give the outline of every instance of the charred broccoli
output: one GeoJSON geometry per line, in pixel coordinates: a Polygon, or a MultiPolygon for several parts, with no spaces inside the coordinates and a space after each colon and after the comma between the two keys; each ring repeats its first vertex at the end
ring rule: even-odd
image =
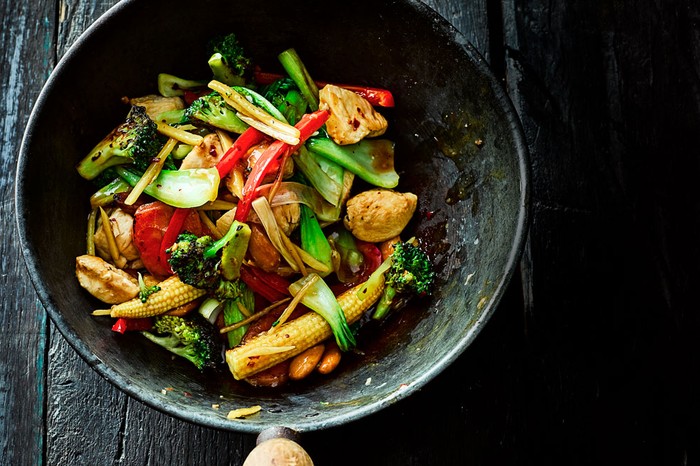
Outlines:
{"type": "Polygon", "coordinates": [[[428,257],[423,251],[410,242],[399,242],[394,245],[394,250],[389,259],[391,264],[388,270],[384,273],[385,281],[385,288],[373,315],[374,319],[382,319],[391,308],[397,295],[413,295],[422,296],[430,293],[435,277],[435,273],[428,257]]]}
{"type": "Polygon", "coordinates": [[[237,85],[244,85],[251,66],[251,61],[247,56],[243,48],[235,34],[232,33],[219,36],[209,41],[208,46],[210,57],[208,63],[213,73],[215,79],[224,83],[230,86],[237,85]]]}
{"type": "Polygon", "coordinates": [[[210,55],[208,62],[215,79],[231,86],[240,86],[244,85],[251,68],[251,61],[234,33],[217,36],[207,43],[210,55]]]}
{"type": "Polygon", "coordinates": [[[208,236],[199,237],[188,232],[179,235],[177,241],[167,250],[170,254],[169,263],[172,269],[183,282],[195,287],[208,290],[218,299],[236,299],[242,292],[244,284],[238,280],[240,269],[248,244],[250,236],[250,228],[244,223],[234,222],[225,236],[216,241],[208,236]]]}
{"type": "Polygon", "coordinates": [[[190,361],[200,370],[216,366],[216,357],[220,354],[221,346],[218,341],[217,334],[213,325],[199,314],[195,314],[185,317],[163,315],[155,318],[152,331],[141,331],[146,338],[173,353],[190,361]]]}
{"type": "Polygon", "coordinates": [[[95,179],[107,168],[124,164],[134,164],[139,173],[145,171],[164,144],[165,139],[157,130],[157,126],[147,115],[144,107],[138,106],[132,106],[124,122],[118,126],[92,149],[77,165],[77,170],[82,177],[89,180],[95,179]]]}
{"type": "Polygon", "coordinates": [[[240,134],[248,128],[248,125],[243,122],[236,114],[236,110],[229,106],[216,91],[195,100],[185,111],[184,115],[187,120],[194,123],[201,123],[228,131],[240,134]]]}

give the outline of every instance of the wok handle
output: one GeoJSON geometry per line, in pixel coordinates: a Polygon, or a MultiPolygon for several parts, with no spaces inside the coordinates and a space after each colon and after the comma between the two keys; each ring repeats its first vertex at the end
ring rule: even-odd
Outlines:
{"type": "Polygon", "coordinates": [[[272,427],[262,431],[258,436],[256,442],[256,447],[251,451],[242,466],[263,466],[292,464],[300,466],[313,466],[313,462],[307,452],[297,443],[299,439],[299,433],[293,430],[285,427],[272,427]]]}

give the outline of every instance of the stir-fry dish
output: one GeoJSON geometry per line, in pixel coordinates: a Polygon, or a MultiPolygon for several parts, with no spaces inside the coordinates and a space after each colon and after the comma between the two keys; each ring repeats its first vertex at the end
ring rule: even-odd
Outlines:
{"type": "Polygon", "coordinates": [[[343,354],[354,349],[362,322],[384,319],[414,297],[429,295],[435,278],[431,262],[419,243],[404,232],[416,212],[417,196],[399,189],[399,177],[394,167],[394,143],[386,137],[389,122],[382,112],[395,104],[390,90],[315,81],[294,48],[279,53],[280,73],[257,68],[234,33],[212,39],[204,56],[212,72],[206,79],[189,79],[163,73],[158,76],[157,94],[123,98],[126,118],[76,164],[79,175],[97,187],[90,199],[86,253],[76,258],[76,275],[81,286],[104,304],[91,315],[110,317],[113,331],[141,333],[145,345],[155,344],[202,370],[226,366],[234,378],[258,386],[275,387],[317,374],[329,374],[339,365],[343,354]]]}

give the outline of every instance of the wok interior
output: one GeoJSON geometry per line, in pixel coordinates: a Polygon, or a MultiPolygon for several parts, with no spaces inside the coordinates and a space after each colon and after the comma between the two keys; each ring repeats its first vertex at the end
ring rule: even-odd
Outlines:
{"type": "Polygon", "coordinates": [[[487,319],[509,277],[520,246],[523,210],[522,150],[514,124],[485,69],[443,20],[421,4],[366,1],[340,4],[335,8],[349,8],[346,18],[363,11],[361,22],[328,21],[323,2],[308,1],[290,11],[286,2],[269,1],[261,12],[257,2],[201,1],[197,10],[183,1],[123,1],[81,39],[55,71],[32,116],[21,155],[18,194],[18,215],[29,267],[41,299],[60,330],[88,363],[127,393],[171,415],[213,427],[256,433],[267,426],[284,425],[303,431],[324,428],[364,416],[422,386],[461,353],[487,319]],[[90,311],[104,306],[82,290],[74,276],[74,258],[85,251],[85,227],[92,187],[78,177],[74,165],[89,149],[125,116],[127,110],[119,98],[154,93],[159,71],[189,78],[209,77],[203,45],[210,36],[211,11],[216,11],[217,31],[236,31],[253,59],[268,71],[281,71],[275,56],[287,47],[295,47],[316,80],[387,87],[394,93],[397,106],[385,112],[392,126],[390,137],[396,141],[396,165],[402,180],[398,190],[414,192],[420,198],[416,216],[409,229],[431,253],[440,277],[433,297],[415,302],[380,326],[368,326],[358,341],[364,356],[349,356],[331,377],[274,391],[262,391],[232,380],[227,372],[213,377],[200,374],[185,361],[174,361],[167,352],[155,349],[138,335],[119,335],[110,331],[111,319],[90,317],[90,311]],[[264,412],[246,420],[226,421],[227,410],[260,403],[264,412]],[[175,389],[166,396],[160,393],[166,386],[175,389]]]}

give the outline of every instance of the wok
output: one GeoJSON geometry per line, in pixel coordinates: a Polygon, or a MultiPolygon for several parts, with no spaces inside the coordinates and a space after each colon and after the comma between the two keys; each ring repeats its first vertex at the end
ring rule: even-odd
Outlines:
{"type": "Polygon", "coordinates": [[[501,86],[477,52],[450,24],[421,2],[364,0],[334,4],[331,15],[326,1],[288,2],[269,0],[261,10],[259,2],[201,0],[196,8],[182,0],[127,0],[117,4],[87,30],[60,61],[37,99],[21,146],[16,181],[16,216],[26,264],[40,299],[53,322],[74,349],[97,372],[131,397],[172,416],[208,427],[255,434],[274,426],[285,426],[296,432],[324,429],[362,418],[406,397],[422,387],[465,351],[492,315],[519,260],[527,230],[528,192],[528,160],[518,118],[501,86]],[[203,51],[205,42],[217,31],[236,31],[254,60],[265,70],[280,71],[276,55],[287,47],[295,47],[315,79],[388,88],[395,94],[396,106],[387,112],[396,146],[396,168],[402,178],[398,190],[415,192],[420,202],[409,230],[428,248],[439,275],[433,296],[414,302],[380,326],[368,326],[357,341],[364,355],[348,355],[332,377],[272,391],[248,386],[223,373],[216,377],[203,375],[185,361],[173,361],[167,351],[156,351],[138,334],[119,335],[111,331],[109,318],[93,318],[88,313],[100,305],[80,287],[74,275],[75,257],[85,252],[85,228],[92,186],[78,177],[74,164],[126,115],[120,97],[154,93],[157,73],[165,72],[184,77],[209,76],[203,51]],[[226,420],[227,410],[259,404],[263,412],[246,419],[226,420]],[[162,395],[165,386],[192,396],[162,395]]]}

